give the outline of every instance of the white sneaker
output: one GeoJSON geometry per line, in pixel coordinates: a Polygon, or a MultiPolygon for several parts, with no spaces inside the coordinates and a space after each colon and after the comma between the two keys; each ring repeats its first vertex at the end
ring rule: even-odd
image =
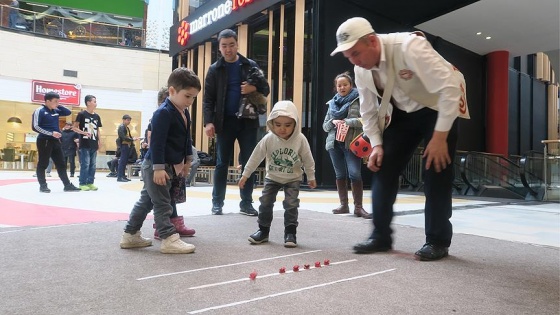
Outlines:
{"type": "Polygon", "coordinates": [[[138,248],[151,246],[153,244],[152,243],[151,239],[142,237],[141,235],[141,231],[137,231],[135,234],[131,234],[126,232],[123,233],[120,243],[120,247],[123,249],[138,248]]]}
{"type": "Polygon", "coordinates": [[[176,233],[162,240],[160,251],[167,254],[184,254],[193,253],[195,250],[195,246],[184,242],[180,238],[180,234],[176,233]]]}

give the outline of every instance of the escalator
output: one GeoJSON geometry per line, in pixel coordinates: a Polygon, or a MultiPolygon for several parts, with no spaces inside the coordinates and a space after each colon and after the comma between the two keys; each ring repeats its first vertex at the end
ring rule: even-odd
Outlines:
{"type": "MultiPolygon", "coordinates": [[[[477,152],[458,151],[453,165],[454,169],[453,193],[457,195],[469,195],[499,198],[535,200],[542,200],[544,189],[542,177],[543,171],[543,153],[531,151],[522,156],[506,158],[501,155],[477,152]]],[[[401,175],[401,189],[419,191],[423,190],[422,153],[421,147],[414,154],[401,175]]]]}

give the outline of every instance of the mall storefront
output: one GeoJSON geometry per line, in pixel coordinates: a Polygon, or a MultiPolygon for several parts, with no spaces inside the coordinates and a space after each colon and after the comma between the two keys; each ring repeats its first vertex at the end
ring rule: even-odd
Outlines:
{"type": "MultiPolygon", "coordinates": [[[[203,82],[208,68],[219,56],[218,44],[216,38],[220,31],[227,28],[233,29],[238,35],[239,53],[256,61],[264,72],[271,87],[268,111],[277,100],[292,100],[300,112],[302,121],[302,132],[308,137],[315,160],[318,184],[322,187],[333,187],[335,182],[333,169],[329,156],[324,147],[326,134],[321,127],[327,110],[325,103],[333,97],[335,92],[333,82],[335,76],[345,71],[353,72],[353,67],[340,53],[332,58],[329,54],[336,47],[335,35],[338,25],[349,17],[362,16],[371,20],[376,30],[382,33],[411,29],[363,9],[364,7],[352,2],[328,1],[316,0],[312,1],[300,0],[285,1],[269,0],[211,0],[203,4],[187,15],[188,1],[181,1],[178,11],[184,13],[185,18],[176,22],[170,29],[170,54],[174,59],[174,67],[185,66],[194,70],[203,82]]],[[[202,97],[197,97],[197,103],[192,107],[193,127],[193,139],[197,147],[204,152],[214,153],[214,140],[207,137],[204,133],[202,105],[202,97]]],[[[261,138],[266,132],[265,121],[267,115],[261,115],[261,138]]],[[[457,64],[479,63],[480,59],[472,58],[457,64]]],[[[452,53],[461,54],[461,47],[446,48],[452,53]]],[[[233,157],[237,156],[237,150],[231,158],[231,165],[238,165],[233,157]]],[[[478,98],[482,103],[482,96],[473,92],[472,98],[478,98]]],[[[477,113],[477,109],[470,108],[471,113],[477,113]]],[[[365,183],[369,183],[369,178],[364,178],[365,183]]],[[[370,172],[363,172],[367,177],[370,172]]]]}

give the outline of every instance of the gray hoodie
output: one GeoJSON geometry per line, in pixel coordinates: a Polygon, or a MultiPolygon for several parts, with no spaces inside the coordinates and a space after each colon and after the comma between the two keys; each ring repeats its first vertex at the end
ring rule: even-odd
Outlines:
{"type": "Polygon", "coordinates": [[[309,144],[306,138],[301,132],[301,128],[296,107],[291,101],[279,101],[274,106],[267,120],[267,125],[270,131],[262,138],[256,146],[244,168],[243,176],[248,177],[252,174],[265,157],[266,159],[266,178],[281,184],[302,180],[304,169],[307,176],[308,181],[315,180],[315,165],[309,144]],[[284,139],[278,136],[273,132],[273,120],[280,116],[286,116],[295,120],[295,126],[294,131],[288,139],[284,139]]]}

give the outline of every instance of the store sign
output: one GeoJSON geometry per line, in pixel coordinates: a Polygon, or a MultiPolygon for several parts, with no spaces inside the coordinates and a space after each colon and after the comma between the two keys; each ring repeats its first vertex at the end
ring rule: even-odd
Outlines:
{"type": "Polygon", "coordinates": [[[227,0],[210,10],[191,22],[190,23],[184,20],[181,23],[178,30],[178,36],[177,41],[182,46],[186,45],[191,35],[211,24],[216,22],[235,11],[252,3],[258,0],[227,0]]]}
{"type": "Polygon", "coordinates": [[[39,103],[44,103],[44,97],[46,93],[50,92],[54,92],[60,95],[60,99],[59,103],[65,105],[80,106],[80,99],[81,85],[77,84],[72,84],[53,82],[46,81],[32,80],[32,102],[39,103]]]}
{"type": "Polygon", "coordinates": [[[230,28],[237,23],[279,2],[279,0],[216,0],[206,3],[201,9],[197,9],[193,15],[187,17],[175,25],[170,28],[170,55],[172,56],[183,50],[191,47],[198,43],[208,39],[215,34],[226,28],[230,28]]]}

